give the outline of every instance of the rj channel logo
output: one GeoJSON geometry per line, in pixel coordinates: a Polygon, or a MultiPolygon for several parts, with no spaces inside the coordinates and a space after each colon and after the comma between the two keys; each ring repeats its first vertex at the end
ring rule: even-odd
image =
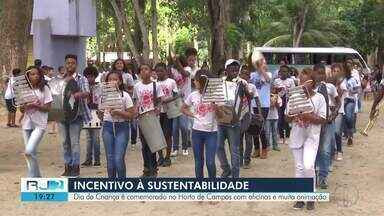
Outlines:
{"type": "Polygon", "coordinates": [[[21,181],[21,192],[67,192],[68,190],[68,183],[67,179],[61,178],[22,178],[21,181]]]}

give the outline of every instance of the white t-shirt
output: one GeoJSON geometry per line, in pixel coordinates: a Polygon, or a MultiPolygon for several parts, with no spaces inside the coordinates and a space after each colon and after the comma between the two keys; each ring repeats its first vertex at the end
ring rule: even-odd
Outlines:
{"type": "MultiPolygon", "coordinates": [[[[124,91],[122,92],[123,94],[122,98],[123,102],[124,110],[126,110],[132,107],[133,107],[133,103],[131,98],[127,92],[124,91]]],[[[112,117],[110,113],[106,111],[104,114],[104,118],[103,119],[104,121],[113,122],[122,122],[127,121],[127,119],[120,117],[112,117]]]]}
{"type": "Polygon", "coordinates": [[[186,99],[191,92],[191,76],[185,77],[177,70],[173,68],[171,68],[171,72],[174,79],[175,80],[179,90],[180,90],[180,94],[181,92],[184,96],[184,100],[186,99]]]}
{"type": "Polygon", "coordinates": [[[358,86],[361,87],[361,79],[359,71],[355,69],[354,68],[351,72],[352,77],[356,79],[357,83],[358,86]]]}
{"type": "MultiPolygon", "coordinates": [[[[167,99],[173,97],[173,93],[177,93],[178,92],[177,85],[175,81],[175,80],[168,78],[162,81],[157,81],[158,86],[160,87],[163,93],[164,100],[165,99],[167,99]]],[[[164,104],[161,108],[161,112],[164,113],[168,110],[166,110],[166,105],[164,104]]]]}
{"type": "MultiPolygon", "coordinates": [[[[251,101],[251,108],[256,106],[254,98],[257,97],[258,97],[258,95],[257,91],[256,86],[251,83],[247,83],[248,91],[252,94],[251,101]]],[[[243,103],[240,118],[241,119],[243,118],[245,114],[249,112],[248,99],[248,97],[243,97],[242,100],[243,100],[242,103],[243,103]]],[[[250,109],[251,113],[253,113],[253,109],[250,109]]]]}
{"type": "Polygon", "coordinates": [[[193,125],[192,127],[194,130],[210,132],[217,131],[217,123],[216,119],[215,112],[213,105],[209,103],[202,103],[202,95],[197,91],[195,91],[189,95],[185,101],[185,104],[192,107],[196,118],[193,119],[193,125]]]}
{"type": "MultiPolygon", "coordinates": [[[[309,145],[316,149],[318,148],[319,142],[320,137],[321,125],[307,124],[300,124],[296,122],[292,122],[292,128],[290,137],[291,139],[290,145],[289,143],[290,148],[300,148],[304,145],[309,145]]],[[[316,92],[311,98],[314,105],[314,113],[319,116],[325,119],[326,117],[326,111],[327,107],[325,99],[322,94],[316,92]]],[[[289,111],[289,100],[286,111],[287,114],[289,111]]]]}
{"type": "Polygon", "coordinates": [[[257,89],[255,85],[251,83],[248,83],[248,88],[249,92],[253,93],[253,96],[251,102],[251,106],[252,108],[257,107],[256,104],[255,100],[254,99],[255,97],[259,97],[259,95],[257,89]]]}
{"type": "Polygon", "coordinates": [[[276,107],[277,106],[272,106],[272,102],[268,113],[267,119],[274,120],[280,119],[279,118],[278,111],[278,107],[281,107],[282,105],[282,100],[280,96],[277,96],[277,100],[278,106],[276,107]]]}
{"type": "Polygon", "coordinates": [[[129,86],[134,86],[134,80],[131,74],[127,73],[123,73],[122,76],[123,80],[123,84],[129,86]]]}
{"type": "Polygon", "coordinates": [[[15,98],[15,96],[14,92],[12,88],[13,88],[14,81],[13,77],[10,77],[8,82],[4,97],[6,99],[11,99],[15,98]]]}
{"type": "Polygon", "coordinates": [[[331,83],[326,83],[327,90],[329,102],[329,106],[336,106],[336,102],[335,98],[339,95],[338,94],[336,87],[331,83]]]}
{"type": "MultiPolygon", "coordinates": [[[[47,128],[48,114],[47,112],[42,112],[36,109],[29,109],[25,111],[23,119],[21,121],[22,127],[25,131],[26,130],[37,128],[45,130],[47,128]]],[[[40,89],[35,89],[33,90],[38,99],[40,104],[46,104],[52,102],[53,100],[51,92],[48,86],[45,86],[43,91],[38,90],[40,89]]]]}
{"type": "Polygon", "coordinates": [[[282,97],[287,93],[288,89],[296,86],[295,83],[294,79],[290,78],[285,78],[287,79],[283,80],[279,78],[277,78],[276,80],[275,78],[273,85],[277,87],[281,87],[282,89],[279,93],[280,96],[282,97]]]}
{"type": "Polygon", "coordinates": [[[344,114],[344,99],[347,97],[348,93],[348,92],[346,80],[345,78],[340,84],[339,87],[342,92],[342,95],[340,97],[341,105],[339,109],[338,113],[344,114]]]}
{"type": "MultiPolygon", "coordinates": [[[[153,82],[152,82],[148,84],[143,84],[140,80],[136,85],[135,83],[134,89],[133,98],[136,99],[136,103],[138,107],[138,113],[141,114],[151,111],[155,109],[153,101],[153,82]]],[[[156,82],[156,86],[157,98],[163,97],[164,96],[163,92],[160,87],[156,82]]]]}
{"type": "Polygon", "coordinates": [[[44,79],[47,81],[48,81],[52,80],[52,78],[46,75],[44,75],[44,79]]]}

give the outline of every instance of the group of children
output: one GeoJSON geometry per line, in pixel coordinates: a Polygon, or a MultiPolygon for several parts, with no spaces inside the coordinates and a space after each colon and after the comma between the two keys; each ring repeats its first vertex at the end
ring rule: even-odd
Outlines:
{"type": "MultiPolygon", "coordinates": [[[[272,73],[268,71],[266,61],[261,53],[252,53],[253,65],[243,65],[237,60],[229,59],[224,66],[225,73],[222,79],[226,86],[228,94],[226,103],[208,102],[204,99],[206,88],[213,74],[205,68],[198,70],[196,66],[197,51],[189,47],[185,53],[185,58],[172,59],[169,64],[157,63],[153,68],[148,64],[141,64],[136,72],[120,58],[113,63],[111,71],[100,74],[94,66],[89,66],[83,71],[83,75],[76,73],[77,59],[74,55],[66,55],[63,79],[77,81],[73,96],[79,103],[79,115],[74,119],[66,119],[58,124],[62,140],[65,169],[62,176],[76,177],[80,175],[80,133],[83,123],[91,120],[94,111],[102,122],[102,129],[86,129],[87,141],[87,153],[83,166],[100,166],[100,132],[102,138],[106,155],[108,178],[126,177],[125,155],[129,140],[134,147],[138,135],[140,140],[143,162],[143,177],[157,177],[160,166],[171,166],[171,158],[178,155],[180,139],[182,144],[182,155],[189,155],[188,148],[192,147],[195,165],[195,178],[204,178],[204,163],[207,167],[209,179],[217,177],[216,156],[219,160],[223,178],[231,177],[236,178],[240,177],[240,168],[249,169],[252,156],[266,160],[270,146],[274,151],[280,151],[279,142],[290,137],[290,147],[294,156],[296,177],[305,177],[314,178],[314,183],[324,190],[328,187],[327,181],[333,158],[342,161],[342,136],[346,135],[349,145],[353,145],[358,97],[361,82],[356,76],[350,61],[346,60],[344,64],[335,64],[329,69],[320,64],[304,69],[297,76],[287,64],[282,64],[277,72],[272,73]],[[153,152],[148,135],[137,129],[145,126],[140,119],[148,115],[157,116],[154,121],[159,121],[167,145],[164,151],[153,152]],[[312,113],[289,116],[289,89],[299,85],[305,89],[314,109],[312,113]],[[115,83],[123,102],[123,109],[100,109],[100,86],[97,81],[115,83]],[[226,143],[231,157],[229,163],[227,158],[226,143]]],[[[27,161],[29,177],[41,177],[36,155],[36,149],[42,138],[47,127],[49,109],[52,102],[52,96],[48,85],[44,78],[44,72],[39,66],[29,67],[26,74],[31,83],[31,87],[38,97],[36,102],[23,105],[20,109],[24,114],[21,122],[26,146],[25,154],[27,161]]],[[[296,202],[294,208],[303,208],[306,203],[296,202]]],[[[314,209],[314,202],[307,202],[307,209],[314,209]]],[[[14,121],[7,124],[13,125],[14,121]]]]}

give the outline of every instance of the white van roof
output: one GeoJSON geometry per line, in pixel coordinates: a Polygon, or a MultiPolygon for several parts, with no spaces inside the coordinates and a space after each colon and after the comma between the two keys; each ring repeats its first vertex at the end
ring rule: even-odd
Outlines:
{"type": "Polygon", "coordinates": [[[261,52],[270,53],[324,53],[328,54],[333,53],[356,54],[358,54],[359,53],[355,50],[351,48],[339,47],[300,47],[296,48],[292,47],[255,47],[256,50],[261,52]]]}

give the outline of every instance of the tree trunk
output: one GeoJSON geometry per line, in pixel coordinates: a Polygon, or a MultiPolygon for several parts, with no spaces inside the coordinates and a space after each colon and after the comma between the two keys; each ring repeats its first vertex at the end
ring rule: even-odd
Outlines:
{"type": "MultiPolygon", "coordinates": [[[[2,0],[2,12],[0,20],[1,21],[0,26],[0,51],[0,64],[1,68],[5,67],[8,72],[15,68],[20,68],[21,70],[25,70],[27,62],[28,52],[28,41],[30,37],[30,29],[32,18],[33,0],[2,0]]],[[[2,73],[4,69],[0,69],[0,73],[2,73]]],[[[0,79],[2,79],[3,75],[0,75],[0,79]]]]}
{"type": "Polygon", "coordinates": [[[158,20],[157,13],[157,0],[151,0],[151,8],[152,20],[151,24],[152,32],[152,41],[153,59],[155,65],[159,60],[158,55],[158,45],[157,36],[158,32],[157,27],[157,18],[158,20]]]}
{"type": "MultiPolygon", "coordinates": [[[[142,53],[143,51],[143,44],[142,35],[139,23],[137,16],[134,16],[134,28],[133,37],[135,45],[139,53],[142,53]]],[[[141,9],[141,11],[143,11],[145,10],[146,0],[142,0],[138,2],[141,9]]]]}
{"type": "Polygon", "coordinates": [[[298,12],[295,18],[294,17],[293,30],[293,47],[298,47],[300,46],[304,30],[306,17],[308,10],[308,5],[304,5],[298,12]]]}
{"type": "Polygon", "coordinates": [[[122,27],[119,23],[115,17],[114,20],[115,27],[116,39],[116,50],[118,58],[123,58],[123,40],[122,35],[123,37],[122,28],[122,27]]]}
{"type": "Polygon", "coordinates": [[[124,7],[125,9],[124,4],[122,0],[110,0],[110,2],[112,6],[117,20],[120,26],[122,26],[124,31],[125,36],[125,40],[126,40],[131,51],[133,55],[137,62],[142,62],[140,61],[141,59],[140,54],[138,53],[136,48],[133,42],[132,36],[131,36],[129,23],[125,14],[124,7]],[[119,8],[116,2],[117,1],[121,1],[121,4],[122,8],[119,8]]]}
{"type": "Polygon", "coordinates": [[[138,21],[142,35],[143,45],[143,59],[144,61],[148,61],[149,59],[149,43],[147,26],[145,20],[145,10],[142,10],[142,9],[139,4],[139,0],[132,0],[132,1],[134,8],[135,13],[138,20],[138,21]]]}
{"type": "MultiPolygon", "coordinates": [[[[97,51],[96,54],[97,57],[96,62],[101,65],[100,57],[101,47],[101,42],[100,31],[96,31],[96,47],[97,51]]],[[[98,3],[96,11],[97,20],[100,20],[101,15],[102,11],[100,6],[98,3]]]]}
{"type": "Polygon", "coordinates": [[[379,40],[377,54],[377,64],[380,65],[380,68],[383,68],[384,64],[384,37],[383,37],[379,38],[379,40]]]}
{"type": "Polygon", "coordinates": [[[208,0],[208,9],[210,18],[211,38],[211,52],[212,72],[216,74],[224,67],[226,57],[225,44],[225,33],[226,19],[225,14],[227,0],[208,0]]]}

